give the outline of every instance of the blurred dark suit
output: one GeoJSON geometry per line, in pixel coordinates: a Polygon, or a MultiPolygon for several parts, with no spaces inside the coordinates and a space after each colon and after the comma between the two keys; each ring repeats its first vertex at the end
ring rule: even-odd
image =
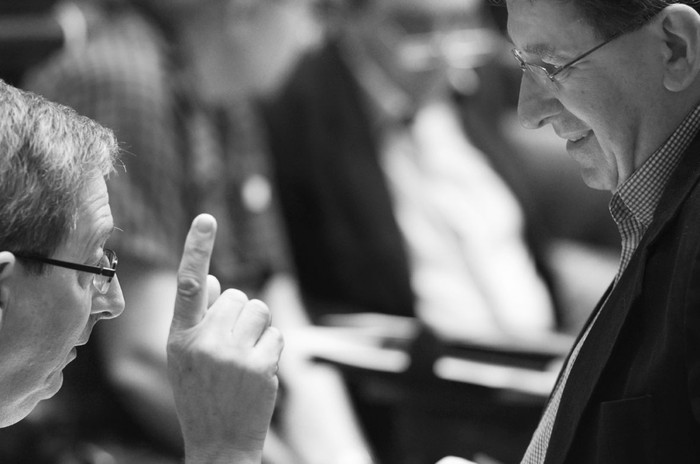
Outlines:
{"type": "MultiPolygon", "coordinates": [[[[392,200],[379,161],[377,138],[373,132],[364,95],[342,56],[338,45],[332,42],[305,58],[275,99],[266,102],[263,107],[278,188],[302,291],[308,300],[312,318],[318,320],[323,314],[366,311],[409,316],[414,316],[414,297],[411,289],[408,259],[402,236],[392,210],[392,200]]],[[[510,146],[499,130],[498,118],[505,103],[503,70],[495,66],[486,66],[477,70],[481,84],[476,94],[465,96],[455,95],[464,128],[470,140],[487,155],[492,165],[510,187],[523,208],[526,219],[526,240],[538,264],[538,269],[549,284],[551,279],[542,257],[548,238],[529,197],[515,147],[510,146]]]]}

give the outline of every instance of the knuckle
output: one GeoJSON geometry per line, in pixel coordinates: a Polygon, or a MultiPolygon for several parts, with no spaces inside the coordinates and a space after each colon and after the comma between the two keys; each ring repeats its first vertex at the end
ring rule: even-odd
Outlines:
{"type": "Polygon", "coordinates": [[[264,322],[268,322],[271,317],[271,313],[268,306],[260,300],[254,299],[249,301],[245,308],[245,310],[249,312],[254,316],[264,321],[264,322]]]}
{"type": "Polygon", "coordinates": [[[221,295],[222,298],[224,298],[232,303],[240,304],[244,304],[248,302],[248,298],[246,294],[240,290],[234,289],[226,289],[221,295]]]}
{"type": "Polygon", "coordinates": [[[202,291],[203,287],[202,282],[198,278],[193,275],[182,272],[178,274],[177,283],[177,296],[187,298],[192,298],[198,295],[202,291]]]}

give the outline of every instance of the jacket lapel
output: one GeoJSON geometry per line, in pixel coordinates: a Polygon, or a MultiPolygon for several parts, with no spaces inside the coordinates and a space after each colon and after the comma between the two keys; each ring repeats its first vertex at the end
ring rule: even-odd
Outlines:
{"type": "MultiPolygon", "coordinates": [[[[649,248],[656,240],[660,233],[678,211],[683,201],[697,182],[700,175],[700,136],[696,136],[671,178],[667,188],[657,208],[654,219],[634,254],[626,270],[606,300],[602,299],[598,306],[600,312],[577,358],[568,378],[557,414],[545,460],[545,464],[563,463],[574,439],[579,423],[608,360],[632,305],[641,293],[645,266],[648,258],[649,248]]],[[[591,318],[589,324],[595,319],[591,318]]]]}

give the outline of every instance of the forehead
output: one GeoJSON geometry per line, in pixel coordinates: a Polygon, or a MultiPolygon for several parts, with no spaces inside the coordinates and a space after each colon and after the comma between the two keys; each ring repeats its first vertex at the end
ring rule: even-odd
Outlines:
{"type": "Polygon", "coordinates": [[[105,180],[101,177],[97,177],[86,185],[78,211],[76,227],[69,237],[67,245],[69,253],[76,256],[94,252],[96,248],[102,245],[110,235],[114,227],[105,180]]]}
{"type": "Polygon", "coordinates": [[[508,35],[516,47],[521,50],[530,53],[544,55],[548,53],[563,52],[585,48],[587,44],[595,42],[595,34],[593,28],[589,26],[572,2],[555,0],[507,0],[508,19],[507,26],[508,35]]]}

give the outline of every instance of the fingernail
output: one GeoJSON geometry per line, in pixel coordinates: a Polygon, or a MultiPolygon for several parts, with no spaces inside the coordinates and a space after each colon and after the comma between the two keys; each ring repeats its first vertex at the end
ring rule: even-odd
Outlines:
{"type": "Polygon", "coordinates": [[[198,232],[205,234],[210,234],[213,230],[213,226],[214,222],[209,216],[201,215],[195,219],[195,226],[198,232]]]}

